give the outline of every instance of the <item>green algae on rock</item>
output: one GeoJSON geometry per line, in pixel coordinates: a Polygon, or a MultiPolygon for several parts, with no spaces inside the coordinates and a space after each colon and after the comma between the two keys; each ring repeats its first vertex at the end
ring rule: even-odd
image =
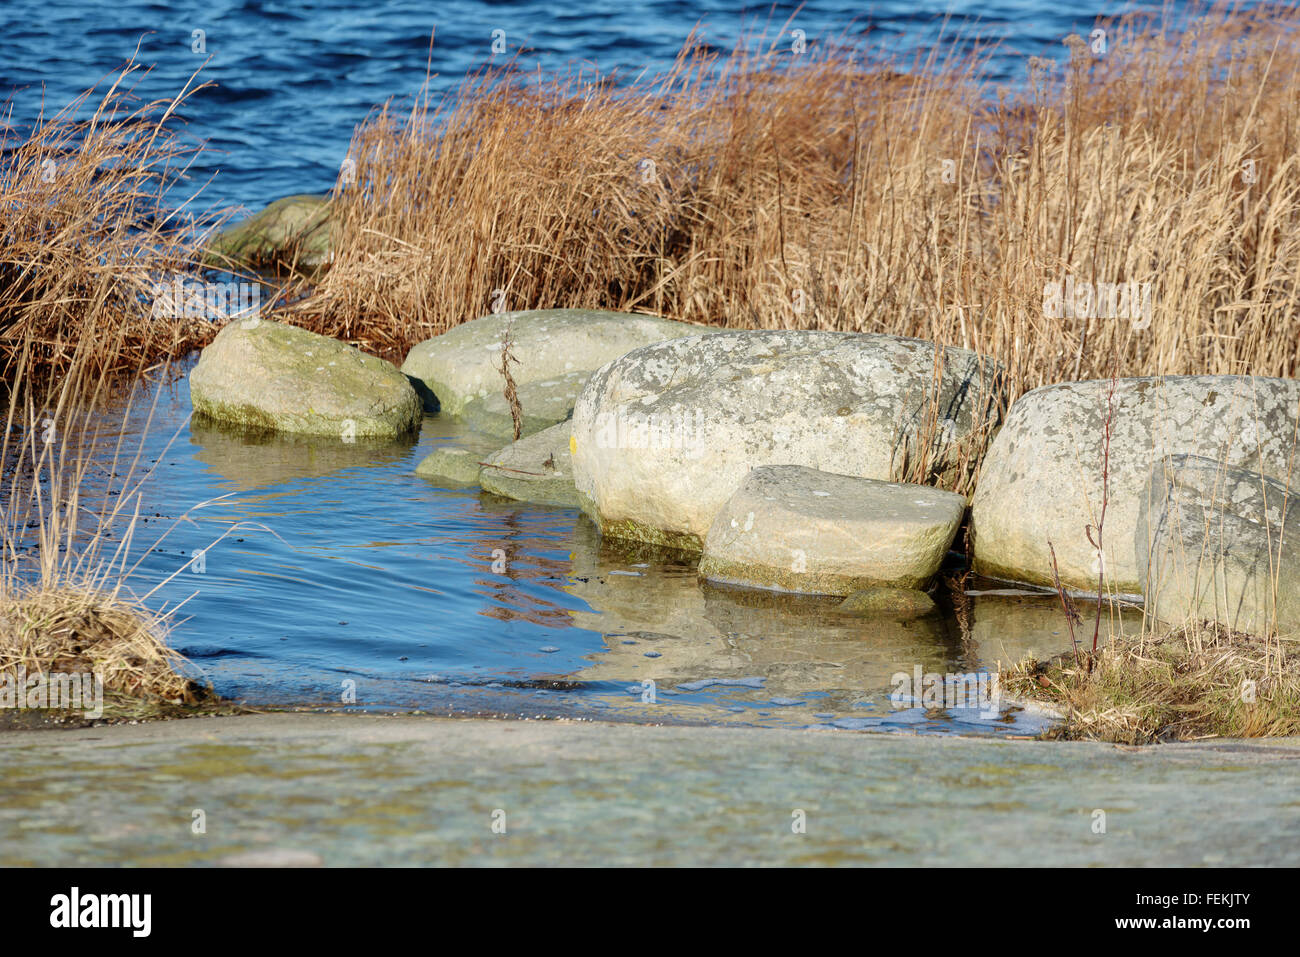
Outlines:
{"type": "Polygon", "coordinates": [[[276,200],[260,212],[224,229],[210,239],[205,264],[216,267],[235,266],[259,268],[303,266],[315,269],[329,261],[331,254],[331,224],[329,196],[319,194],[298,194],[276,200]]]}
{"type": "Polygon", "coordinates": [[[291,326],[258,318],[230,322],[204,350],[188,379],[195,415],[248,428],[331,436],[347,441],[362,437],[395,438],[417,429],[421,419],[420,401],[412,385],[392,364],[333,339],[291,326]]]}
{"type": "Polygon", "coordinates": [[[837,607],[838,611],[845,614],[868,616],[888,616],[903,620],[930,615],[938,610],[932,597],[926,592],[917,589],[888,586],[875,586],[851,592],[837,607]]]}

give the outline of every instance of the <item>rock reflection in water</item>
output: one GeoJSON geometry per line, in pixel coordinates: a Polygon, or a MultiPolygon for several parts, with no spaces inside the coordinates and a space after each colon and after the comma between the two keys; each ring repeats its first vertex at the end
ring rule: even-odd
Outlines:
{"type": "MultiPolygon", "coordinates": [[[[1010,666],[1030,656],[1042,659],[1071,650],[1070,633],[1059,599],[1052,595],[975,595],[971,628],[972,643],[980,660],[991,666],[1001,662],[1003,666],[1010,666]]],[[[1103,606],[1100,633],[1103,641],[1113,628],[1132,635],[1141,630],[1142,610],[1129,606],[1112,610],[1103,606]]],[[[1090,646],[1097,604],[1076,599],[1076,605],[1084,623],[1075,627],[1078,639],[1090,646]]]]}
{"type": "Polygon", "coordinates": [[[689,695],[691,703],[732,704],[781,707],[800,710],[799,721],[810,724],[812,712],[838,712],[871,703],[883,714],[892,674],[921,665],[925,671],[947,671],[962,654],[960,633],[951,617],[934,615],[903,622],[886,615],[866,617],[838,613],[838,599],[719,587],[701,582],[693,564],[671,555],[601,543],[593,526],[583,520],[576,531],[569,593],[583,600],[592,610],[572,612],[575,625],[604,634],[606,651],[590,656],[591,664],[575,676],[589,683],[613,683],[623,692],[610,703],[638,707],[641,701],[621,686],[654,680],[658,706],[674,706],[674,693],[689,695]],[[726,682],[699,687],[701,681],[726,682]]]}
{"type": "Polygon", "coordinates": [[[196,418],[190,425],[190,443],[196,447],[194,457],[241,492],[298,480],[323,477],[344,469],[387,465],[409,456],[415,441],[414,437],[396,441],[358,438],[349,442],[339,438],[234,429],[196,418]]]}

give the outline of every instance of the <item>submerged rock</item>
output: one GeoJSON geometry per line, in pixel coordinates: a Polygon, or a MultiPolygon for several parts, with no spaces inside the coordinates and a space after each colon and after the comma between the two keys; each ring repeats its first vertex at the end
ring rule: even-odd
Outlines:
{"type": "Polygon", "coordinates": [[[243,427],[337,437],[344,441],[365,437],[392,438],[415,430],[421,421],[420,399],[407,379],[390,363],[337,341],[299,328],[265,320],[255,319],[230,322],[204,350],[190,375],[189,383],[195,415],[243,427]]]}
{"type": "Polygon", "coordinates": [[[562,423],[522,439],[487,457],[479,475],[480,484],[485,491],[526,502],[567,507],[577,507],[577,497],[573,482],[569,445],[569,430],[567,424],[562,423]]]}
{"type": "Polygon", "coordinates": [[[424,437],[433,437],[438,444],[416,467],[416,474],[444,487],[451,488],[478,487],[480,464],[501,447],[501,438],[486,435],[464,427],[458,422],[435,419],[427,422],[424,427],[424,437]]]}
{"type": "Polygon", "coordinates": [[[996,363],[971,351],[891,336],[809,331],[729,331],[649,345],[619,358],[596,372],[575,405],[573,420],[575,478],[582,506],[608,535],[699,552],[716,514],[754,467],[771,464],[802,465],[834,473],[888,481],[903,476],[907,465],[929,456],[931,477],[949,473],[962,454],[976,450],[987,434],[986,406],[996,387],[996,363]]]}
{"type": "MultiPolygon", "coordinates": [[[[517,394],[523,415],[521,437],[526,437],[568,419],[577,396],[590,377],[590,370],[565,374],[557,378],[527,383],[518,387],[517,394]]],[[[466,403],[460,416],[466,425],[480,432],[509,439],[514,435],[514,424],[509,405],[503,392],[499,391],[466,403]]]]}
{"type": "Polygon", "coordinates": [[[1101,556],[1089,541],[1087,527],[1098,525],[1103,497],[1103,461],[1110,380],[1065,383],[1034,389],[1015,402],[985,458],[971,506],[975,571],[988,577],[1052,586],[1052,572],[1048,541],[1054,546],[1062,583],[1068,588],[1096,593],[1099,569],[1104,569],[1108,589],[1135,596],[1141,588],[1135,538],[1140,501],[1152,463],[1169,454],[1200,454],[1234,465],[1261,469],[1269,477],[1285,477],[1290,465],[1300,396],[1300,381],[1236,376],[1168,376],[1119,379],[1116,383],[1109,455],[1108,495],[1101,556]]]}
{"type": "Polygon", "coordinates": [[[1208,620],[1242,632],[1261,636],[1274,629],[1283,636],[1300,633],[1300,504],[1285,485],[1251,470],[1226,466],[1211,458],[1180,454],[1154,464],[1142,496],[1135,540],[1143,593],[1149,614],[1173,626],[1208,620]]]}
{"type": "Polygon", "coordinates": [[[257,268],[279,265],[317,267],[328,261],[331,254],[331,226],[329,196],[319,194],[299,194],[278,199],[260,212],[224,229],[211,239],[205,261],[212,266],[247,266],[257,268]]]}
{"type": "Polygon", "coordinates": [[[839,611],[846,614],[869,616],[886,615],[899,620],[907,620],[937,612],[937,605],[928,593],[917,589],[879,586],[853,591],[837,606],[839,611]]]}
{"type": "Polygon", "coordinates": [[[437,481],[450,487],[468,487],[478,485],[480,462],[486,453],[480,453],[460,446],[442,446],[434,450],[417,465],[415,475],[437,481]]]}
{"type": "Polygon", "coordinates": [[[965,509],[964,497],[926,486],[898,484],[825,472],[799,466],[756,467],[718,513],[708,533],[700,563],[700,574],[711,581],[812,594],[846,595],[881,584],[907,590],[926,585],[938,569],[956,533],[965,509]]]}
{"type": "MultiPolygon", "coordinates": [[[[670,338],[699,334],[701,327],[645,315],[586,309],[545,309],[488,315],[462,324],[412,347],[401,370],[424,385],[426,408],[460,416],[469,402],[502,392],[505,385],[500,370],[502,339],[508,328],[513,345],[512,353],[519,361],[511,366],[511,374],[517,386],[561,378],[572,373],[588,373],[637,347],[670,338]]],[[[533,414],[526,404],[523,410],[526,415],[533,414]]]]}

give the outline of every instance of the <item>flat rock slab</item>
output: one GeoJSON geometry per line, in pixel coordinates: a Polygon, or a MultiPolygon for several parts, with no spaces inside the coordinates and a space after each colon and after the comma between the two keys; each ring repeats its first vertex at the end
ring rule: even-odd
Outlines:
{"type": "Polygon", "coordinates": [[[415,474],[434,481],[446,487],[470,487],[478,485],[480,463],[488,453],[454,445],[437,447],[416,466],[415,474]]]}
{"type": "Polygon", "coordinates": [[[1206,620],[1258,636],[1274,630],[1286,637],[1300,632],[1300,504],[1286,486],[1251,470],[1224,466],[1214,459],[1183,455],[1155,463],[1141,502],[1136,539],[1143,592],[1149,613],[1173,627],[1206,620]]]}
{"type": "Polygon", "coordinates": [[[204,350],[188,378],[195,415],[243,427],[315,435],[332,435],[346,441],[350,437],[396,437],[416,430],[421,420],[421,404],[413,386],[392,364],[333,339],[292,326],[260,319],[243,319],[228,323],[204,350]]]}
{"type": "Polygon", "coordinates": [[[820,731],[621,725],[589,722],[503,721],[397,716],[269,714],[63,731],[12,732],[0,738],[0,866],[180,866],[234,861],[305,864],[315,854],[328,867],[441,865],[596,866],[892,865],[897,866],[1300,866],[1300,816],[1295,813],[1295,786],[1300,750],[1296,743],[1221,742],[1122,749],[1098,744],[820,731]],[[207,834],[192,834],[189,815],[198,806],[206,813],[207,834]],[[807,811],[806,834],[790,833],[794,809],[807,811]],[[1107,834],[1092,831],[1093,809],[1106,812],[1107,834]],[[491,830],[497,808],[506,811],[506,834],[491,830]]]}
{"type": "Polygon", "coordinates": [[[578,398],[573,417],[575,479],[583,507],[608,536],[698,552],[718,512],[755,466],[784,463],[888,482],[906,477],[906,465],[928,460],[927,480],[947,475],[963,455],[979,452],[992,424],[986,416],[997,378],[997,364],[972,352],[894,336],[812,331],[731,331],[644,346],[599,369],[578,398]]]}
{"type": "Polygon", "coordinates": [[[487,457],[478,477],[483,490],[509,498],[539,504],[577,508],[577,496],[573,481],[571,460],[569,448],[570,432],[567,423],[561,423],[522,439],[487,457]]]}
{"type": "Polygon", "coordinates": [[[1108,590],[1137,596],[1141,583],[1135,538],[1140,502],[1153,463],[1169,455],[1192,454],[1262,471],[1268,477],[1284,479],[1293,461],[1293,438],[1300,409],[1300,381],[1241,376],[1167,376],[1118,379],[1115,385],[1109,454],[1108,502],[1102,534],[1102,554],[1090,543],[1085,527],[1099,523],[1103,496],[1103,461],[1111,381],[1103,380],[1058,384],[1035,389],[1016,400],[985,458],[971,506],[975,571],[989,577],[1052,586],[1052,567],[1048,541],[1054,547],[1062,583],[1069,589],[1096,594],[1099,569],[1104,569],[1108,590]]]}
{"type": "Polygon", "coordinates": [[[711,581],[812,594],[843,595],[880,585],[911,589],[926,585],[938,569],[959,527],[966,505],[964,497],[926,486],[898,484],[830,473],[799,466],[756,467],[718,513],[708,533],[700,563],[700,574],[711,581]]]}
{"type": "Polygon", "coordinates": [[[401,370],[424,384],[426,408],[439,408],[444,414],[460,415],[469,402],[502,392],[505,384],[500,371],[502,338],[509,329],[517,364],[511,365],[511,374],[517,386],[559,378],[570,373],[591,371],[637,347],[670,338],[700,334],[701,327],[640,314],[580,309],[546,309],[495,314],[468,321],[411,348],[401,370]]]}
{"type": "MultiPolygon", "coordinates": [[[[517,396],[522,412],[521,437],[526,437],[569,419],[576,399],[590,377],[589,370],[564,374],[557,378],[527,383],[517,387],[517,396]]],[[[514,421],[509,405],[502,391],[466,403],[461,415],[464,424],[477,431],[510,440],[514,434],[514,421]]]]}
{"type": "Polygon", "coordinates": [[[328,262],[331,252],[331,223],[329,197],[323,194],[300,194],[278,199],[261,211],[223,230],[210,240],[206,261],[209,265],[240,265],[261,267],[279,264],[289,266],[297,265],[316,267],[328,262]]]}

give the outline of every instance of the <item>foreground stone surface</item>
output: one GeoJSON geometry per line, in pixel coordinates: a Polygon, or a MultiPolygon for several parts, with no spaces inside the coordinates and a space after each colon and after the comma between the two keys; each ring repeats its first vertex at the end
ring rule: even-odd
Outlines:
{"type": "Polygon", "coordinates": [[[583,507],[608,535],[699,552],[715,516],[753,467],[771,464],[802,465],[830,472],[889,481],[901,475],[904,464],[926,454],[937,464],[932,473],[945,473],[964,448],[982,441],[983,404],[997,377],[992,362],[971,352],[893,336],[809,331],[734,331],[655,344],[632,352],[597,371],[578,399],[573,418],[575,480],[583,507]],[[941,366],[936,386],[936,358],[941,366]]]}
{"type": "Polygon", "coordinates": [[[1136,538],[1142,587],[1149,612],[1169,625],[1179,626],[1189,621],[1211,620],[1243,632],[1260,635],[1275,627],[1281,635],[1300,633],[1300,506],[1286,486],[1250,470],[1220,465],[1218,461],[1197,456],[1173,456],[1154,465],[1141,502],[1136,538]]]}
{"type": "Polygon", "coordinates": [[[281,323],[258,319],[229,322],[203,352],[188,378],[195,415],[243,427],[316,435],[393,438],[415,430],[421,421],[420,401],[412,385],[392,364],[333,339],[281,323]]]}
{"type": "Polygon", "coordinates": [[[509,498],[533,503],[577,508],[577,496],[573,481],[569,444],[570,433],[567,423],[562,423],[522,439],[487,457],[478,477],[483,490],[509,498]]]}
{"type": "Polygon", "coordinates": [[[517,363],[510,367],[516,386],[560,378],[572,373],[589,372],[637,347],[675,337],[700,334],[701,327],[639,314],[583,309],[550,309],[511,312],[486,316],[466,322],[412,347],[401,370],[427,387],[426,408],[440,408],[444,414],[461,415],[470,402],[503,391],[504,381],[499,370],[502,339],[509,328],[517,363]]]}
{"type": "Polygon", "coordinates": [[[755,467],[718,513],[708,533],[700,563],[700,574],[711,581],[804,593],[843,596],[878,585],[912,590],[926,585],[938,569],[956,533],[965,509],[964,497],[925,486],[898,484],[835,474],[798,466],[755,467]]]}
{"type": "Polygon", "coordinates": [[[1300,864],[1300,817],[1294,813],[1298,745],[1230,742],[1123,750],[1101,745],[822,732],[362,716],[289,714],[207,719],[62,732],[13,732],[0,737],[0,866],[283,864],[341,866],[514,864],[521,865],[815,865],[1162,866],[1300,864]],[[193,809],[206,812],[206,834],[191,833],[193,809]],[[1092,833],[1093,809],[1106,810],[1107,832],[1092,833]],[[806,834],[791,833],[792,812],[807,814],[806,834]],[[506,812],[507,833],[492,833],[493,811],[506,812]]]}
{"type": "Polygon", "coordinates": [[[233,265],[259,267],[277,264],[317,267],[329,261],[331,250],[331,227],[328,196],[323,194],[298,194],[276,200],[263,210],[223,230],[210,240],[206,260],[209,265],[233,265]]]}
{"type": "MultiPolygon", "coordinates": [[[[566,420],[570,417],[576,399],[590,376],[590,371],[581,371],[542,381],[527,383],[516,388],[523,415],[521,437],[527,437],[566,420]]],[[[509,441],[513,439],[514,424],[509,405],[503,392],[499,391],[467,403],[460,415],[466,425],[480,432],[496,436],[509,441]]]]}
{"type": "Polygon", "coordinates": [[[1050,586],[1052,581],[1048,540],[1054,546],[1062,582],[1068,588],[1096,593],[1099,566],[1104,565],[1109,589],[1136,596],[1141,588],[1135,538],[1140,501],[1152,463],[1169,454],[1199,454],[1237,466],[1259,468],[1269,477],[1285,478],[1292,456],[1292,439],[1300,406],[1300,381],[1232,376],[1173,376],[1120,379],[1116,385],[1109,460],[1109,501],[1105,516],[1102,557],[1089,542],[1084,527],[1098,524],[1103,496],[1103,452],[1110,380],[1101,380],[1045,386],[1028,393],[1015,402],[986,456],[971,507],[975,571],[992,577],[1050,586]]]}

